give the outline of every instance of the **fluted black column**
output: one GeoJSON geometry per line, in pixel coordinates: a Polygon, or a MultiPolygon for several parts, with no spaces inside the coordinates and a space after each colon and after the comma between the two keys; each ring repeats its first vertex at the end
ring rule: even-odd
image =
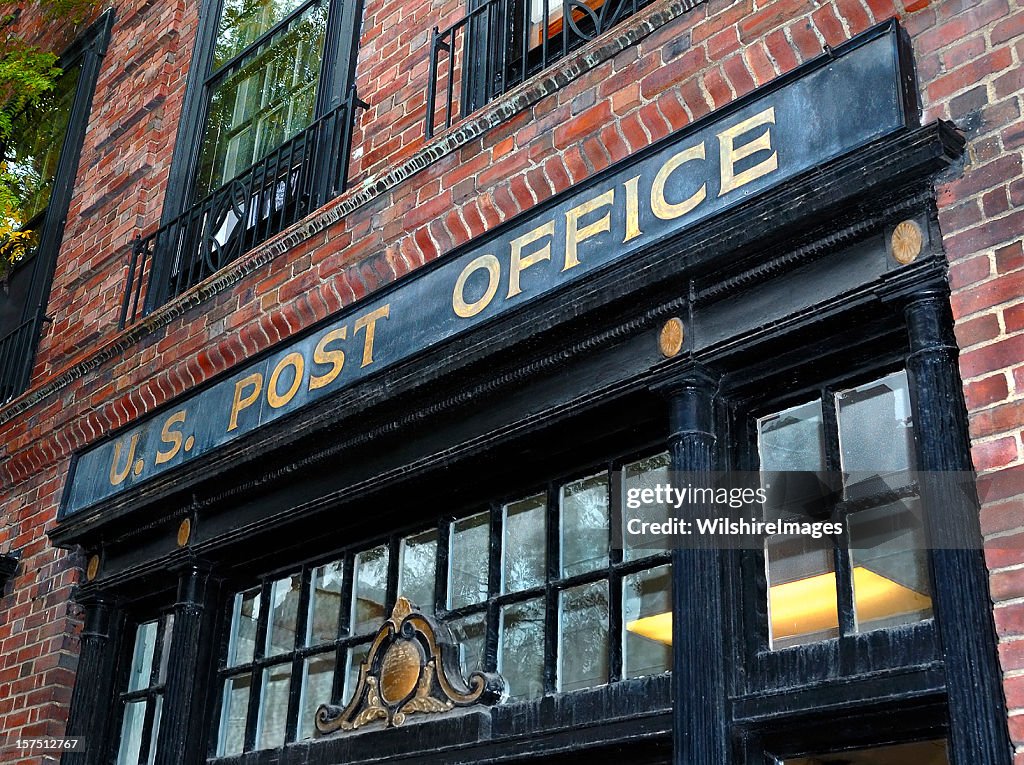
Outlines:
{"type": "MultiPolygon", "coordinates": [[[[693,544],[673,551],[673,762],[677,765],[727,765],[730,760],[724,675],[721,553],[712,544],[693,537],[693,544]]],[[[714,428],[714,403],[717,383],[703,367],[691,366],[663,388],[670,401],[670,423],[669,444],[673,474],[683,474],[695,485],[709,485],[717,439],[714,428]]]]}
{"type": "Polygon", "coordinates": [[[203,743],[206,739],[203,729],[203,706],[210,679],[208,670],[212,641],[212,615],[214,591],[211,581],[209,566],[201,562],[192,561],[180,574],[168,663],[162,717],[157,743],[156,765],[178,765],[202,761],[203,743]]]}
{"type": "Polygon", "coordinates": [[[969,433],[948,296],[937,290],[912,295],[905,307],[910,344],[907,365],[917,437],[917,455],[926,522],[933,551],[930,557],[934,586],[933,603],[946,671],[950,720],[950,760],[953,765],[1006,765],[1012,759],[988,584],[988,576],[982,553],[977,501],[973,491],[965,491],[965,477],[972,469],[969,451],[969,433]]]}
{"type": "Polygon", "coordinates": [[[62,765],[93,765],[101,761],[111,706],[109,699],[115,664],[116,640],[112,634],[114,619],[114,603],[112,598],[102,594],[91,593],[78,599],[85,610],[85,625],[81,634],[79,658],[69,711],[66,736],[84,738],[89,749],[65,752],[62,757],[62,765]]]}

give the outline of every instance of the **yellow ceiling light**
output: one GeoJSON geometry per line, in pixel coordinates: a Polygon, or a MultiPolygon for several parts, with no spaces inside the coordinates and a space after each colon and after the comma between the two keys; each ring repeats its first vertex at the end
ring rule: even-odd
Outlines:
{"type": "MultiPolygon", "coordinates": [[[[838,627],[836,579],[833,571],[782,584],[771,586],[769,596],[773,638],[777,639],[832,630],[838,627]]],[[[857,616],[860,621],[866,622],[899,614],[928,610],[932,604],[929,597],[859,565],[853,571],[857,616]]],[[[625,625],[628,632],[668,645],[672,644],[672,620],[670,611],[630,621],[625,625]]]]}

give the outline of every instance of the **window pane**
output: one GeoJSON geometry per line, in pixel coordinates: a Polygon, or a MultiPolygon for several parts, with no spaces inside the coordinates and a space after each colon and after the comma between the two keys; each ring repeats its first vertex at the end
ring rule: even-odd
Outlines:
{"type": "Polygon", "coordinates": [[[538,698],[544,694],[544,631],[545,610],[543,599],[535,599],[519,604],[505,606],[501,609],[500,638],[498,657],[498,671],[505,680],[508,697],[516,699],[538,698]]]}
{"type": "Polygon", "coordinates": [[[335,640],[337,636],[343,589],[344,566],[342,561],[335,561],[314,569],[311,580],[309,614],[306,641],[306,645],[314,645],[335,640]]]}
{"type": "Polygon", "coordinates": [[[437,547],[437,533],[436,529],[402,539],[400,546],[400,568],[398,592],[427,613],[433,614],[435,609],[435,586],[437,547]]]}
{"type": "Polygon", "coordinates": [[[332,652],[312,657],[304,661],[297,736],[299,740],[317,735],[314,718],[316,710],[321,704],[332,703],[332,688],[336,665],[336,654],[332,652]]]}
{"type": "Polygon", "coordinates": [[[241,64],[213,86],[197,176],[196,199],[204,197],[253,165],[312,122],[327,22],[327,2],[314,5],[285,29],[247,55],[241,64]]]}
{"type": "Polygon", "coordinates": [[[262,749],[279,747],[285,743],[291,663],[270,667],[263,672],[262,691],[258,721],[257,740],[257,748],[262,749]]]}
{"type": "Polygon", "coordinates": [[[213,69],[215,70],[237,55],[280,22],[290,13],[298,8],[306,0],[224,0],[215,47],[213,69]]]}
{"type": "Polygon", "coordinates": [[[80,74],[80,66],[67,68],[57,80],[53,90],[43,96],[39,104],[24,111],[14,118],[9,143],[4,147],[7,170],[18,179],[16,194],[18,224],[24,225],[45,210],[48,206],[80,74]]]}
{"type": "Polygon", "coordinates": [[[894,504],[855,513],[848,516],[857,631],[862,632],[919,621],[931,617],[930,585],[920,500],[914,496],[894,504]]]}
{"type": "Polygon", "coordinates": [[[346,678],[343,693],[342,704],[348,704],[355,692],[358,686],[361,664],[368,655],[369,645],[365,643],[360,645],[354,646],[349,648],[347,653],[346,668],[346,678]]]}
{"type": "Polygon", "coordinates": [[[244,592],[237,593],[234,599],[230,643],[228,658],[228,666],[235,666],[253,661],[257,627],[260,611],[260,588],[256,587],[244,592]]]}
{"type": "Polygon", "coordinates": [[[543,584],[545,580],[546,542],[546,499],[542,493],[528,498],[508,504],[503,508],[504,528],[502,592],[515,592],[543,584]]]}
{"type": "MultiPolygon", "coordinates": [[[[646,488],[654,489],[656,485],[669,483],[669,469],[670,459],[667,451],[623,466],[623,491],[628,492],[633,489],[640,491],[646,488]]],[[[644,506],[642,511],[631,511],[631,518],[639,518],[643,521],[655,522],[664,521],[668,516],[667,506],[657,506],[652,503],[644,506]]],[[[658,550],[633,549],[630,545],[626,544],[623,551],[624,560],[643,558],[658,550]]],[[[630,540],[630,535],[623,529],[623,540],[630,540]]],[[[624,517],[623,522],[629,521],[624,517]]]]}
{"type": "Polygon", "coordinates": [[[838,619],[837,592],[833,551],[830,536],[819,539],[800,535],[788,536],[778,535],[766,544],[766,557],[769,591],[769,620],[771,648],[778,649],[838,636],[838,619]]]}
{"type": "Polygon", "coordinates": [[[948,765],[948,755],[945,740],[893,745],[861,750],[837,752],[806,757],[787,758],[780,761],[784,765],[948,765]]]}
{"type": "Polygon", "coordinates": [[[385,604],[387,593],[389,558],[389,552],[386,544],[358,553],[355,557],[355,582],[353,598],[353,608],[352,629],[353,635],[376,631],[387,617],[385,604]]]}
{"type": "Polygon", "coordinates": [[[561,568],[563,577],[572,576],[608,566],[609,537],[608,477],[606,473],[567,484],[561,490],[561,568]]]}
{"type": "Polygon", "coordinates": [[[758,419],[758,447],[761,470],[767,472],[808,471],[820,471],[825,469],[823,420],[820,400],[792,407],[781,412],[758,419]]]}
{"type": "Polygon", "coordinates": [[[171,613],[164,618],[164,632],[162,642],[162,649],[159,668],[158,682],[162,684],[166,681],[167,666],[170,653],[172,639],[173,635],[174,615],[171,613]]]}
{"type": "Polygon", "coordinates": [[[449,560],[449,580],[448,609],[455,609],[484,601],[488,595],[488,564],[490,513],[484,512],[452,523],[449,560]]]}
{"type": "Polygon", "coordinates": [[[145,699],[136,701],[125,703],[117,761],[117,765],[138,765],[141,751],[146,704],[145,699]]]}
{"type": "Polygon", "coordinates": [[[128,685],[128,691],[133,691],[150,687],[151,681],[151,676],[158,625],[157,620],[138,625],[136,633],[128,685]]]}
{"type": "Polygon", "coordinates": [[[607,581],[601,581],[569,589],[560,593],[559,633],[559,691],[569,691],[601,685],[608,682],[608,626],[609,610],[607,581]]]}
{"type": "Polygon", "coordinates": [[[449,626],[456,641],[459,645],[461,667],[464,675],[468,676],[472,672],[483,670],[483,666],[486,642],[486,615],[481,613],[467,616],[450,622],[449,626]]]}
{"type": "Polygon", "coordinates": [[[217,752],[218,756],[242,753],[244,744],[247,714],[251,685],[251,675],[246,674],[226,679],[223,695],[217,752]]]}
{"type": "Polygon", "coordinates": [[[155,763],[161,718],[162,714],[162,696],[155,696],[155,706],[153,722],[150,737],[148,754],[147,759],[147,765],[152,765],[155,763]]]}
{"type": "Polygon", "coordinates": [[[276,581],[272,584],[270,597],[271,605],[267,627],[265,647],[265,656],[272,656],[295,649],[295,637],[297,616],[301,587],[301,580],[299,574],[294,575],[276,581]]]}
{"type": "Polygon", "coordinates": [[[906,372],[900,371],[877,381],[836,394],[842,467],[844,473],[853,474],[852,481],[865,480],[866,474],[885,476],[896,474],[895,481],[904,483],[908,482],[908,477],[898,475],[914,468],[914,436],[906,372]]]}
{"type": "Polygon", "coordinates": [[[623,650],[623,677],[629,678],[661,673],[671,669],[672,613],[671,567],[666,564],[652,569],[625,576],[622,583],[624,639],[623,650]]]}

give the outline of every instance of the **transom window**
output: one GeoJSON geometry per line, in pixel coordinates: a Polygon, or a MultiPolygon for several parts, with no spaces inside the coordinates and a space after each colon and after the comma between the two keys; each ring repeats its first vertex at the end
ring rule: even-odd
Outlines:
{"type": "Polygon", "coordinates": [[[784,475],[787,482],[809,481],[807,491],[790,484],[783,504],[770,501],[765,511],[769,518],[800,516],[845,522],[842,535],[815,539],[808,536],[774,537],[766,544],[770,641],[774,649],[919,621],[931,616],[930,583],[920,500],[914,475],[914,434],[906,372],[899,371],[851,388],[822,390],[817,398],[757,419],[758,449],[762,471],[784,475]],[[817,490],[830,474],[841,474],[841,489],[830,495],[817,490]]]}
{"type": "Polygon", "coordinates": [[[118,699],[121,724],[115,765],[151,765],[155,762],[157,739],[162,713],[162,707],[173,624],[173,614],[166,614],[154,620],[137,624],[130,660],[118,699]]]}
{"type": "Polygon", "coordinates": [[[464,672],[497,670],[505,678],[509,701],[598,686],[621,679],[665,672],[670,669],[671,575],[666,552],[625,560],[621,551],[612,549],[613,470],[642,481],[667,470],[667,454],[637,462],[611,464],[571,480],[552,483],[537,492],[494,504],[473,514],[348,552],[330,561],[314,563],[235,593],[230,600],[229,624],[219,669],[221,700],[213,754],[221,756],[274,747],[315,736],[314,712],[321,703],[348,703],[357,684],[361,662],[366,658],[370,642],[400,594],[448,625],[459,643],[464,672]]]}

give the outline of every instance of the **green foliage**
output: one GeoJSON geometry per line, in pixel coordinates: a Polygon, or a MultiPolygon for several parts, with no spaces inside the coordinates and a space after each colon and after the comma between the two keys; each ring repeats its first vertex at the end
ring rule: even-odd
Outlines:
{"type": "MultiPolygon", "coordinates": [[[[16,27],[19,13],[0,18],[0,149],[10,144],[18,119],[40,104],[53,89],[62,71],[56,64],[58,59],[55,54],[27,44],[22,40],[16,27]]],[[[0,282],[4,281],[13,266],[28,255],[34,239],[33,232],[23,230],[26,216],[22,208],[23,190],[22,177],[10,166],[8,154],[5,150],[0,155],[0,282]]],[[[47,19],[80,24],[96,5],[96,0],[43,0],[38,4],[47,19]]]]}

